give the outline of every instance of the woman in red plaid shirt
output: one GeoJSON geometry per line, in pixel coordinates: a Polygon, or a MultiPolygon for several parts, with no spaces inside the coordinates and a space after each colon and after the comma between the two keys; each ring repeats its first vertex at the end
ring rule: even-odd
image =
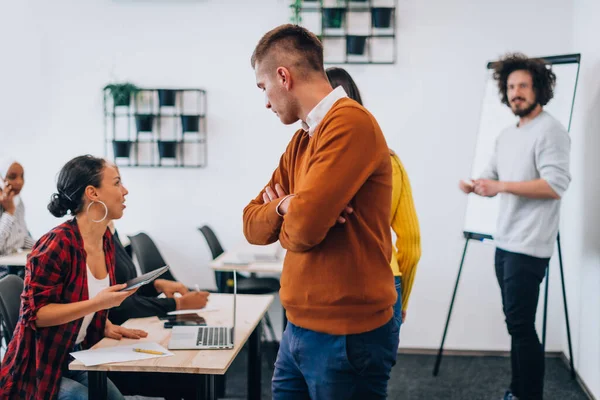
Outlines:
{"type": "MultiPolygon", "coordinates": [[[[110,220],[122,218],[127,192],[122,184],[117,167],[102,159],[87,155],[74,158],[63,167],[58,177],[57,190],[48,206],[49,211],[58,218],[69,213],[75,217],[50,231],[35,244],[27,263],[19,320],[3,361],[0,376],[0,399],[87,399],[87,372],[68,370],[69,352],[89,348],[104,337],[119,339],[123,337],[138,338],[147,336],[145,331],[127,329],[114,325],[107,319],[108,309],[117,306],[135,291],[118,292],[127,285],[114,285],[114,250],[112,236],[106,228],[110,220]]],[[[109,381],[108,394],[110,399],[123,399],[121,393],[109,381]]]]}

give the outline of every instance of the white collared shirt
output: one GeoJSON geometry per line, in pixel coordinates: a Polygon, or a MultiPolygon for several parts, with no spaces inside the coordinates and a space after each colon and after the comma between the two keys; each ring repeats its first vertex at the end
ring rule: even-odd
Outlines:
{"type": "Polygon", "coordinates": [[[308,114],[305,121],[302,121],[302,129],[306,131],[312,137],[313,134],[317,127],[335,103],[340,99],[348,97],[342,86],[338,86],[317,104],[308,114]]]}

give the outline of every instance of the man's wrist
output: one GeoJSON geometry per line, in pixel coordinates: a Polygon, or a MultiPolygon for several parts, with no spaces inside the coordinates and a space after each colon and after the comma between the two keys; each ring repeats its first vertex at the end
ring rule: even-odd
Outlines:
{"type": "Polygon", "coordinates": [[[280,211],[280,207],[283,203],[285,201],[290,197],[292,197],[295,195],[291,194],[290,194],[285,196],[280,200],[275,209],[276,213],[280,216],[282,217],[285,215],[280,211]]]}

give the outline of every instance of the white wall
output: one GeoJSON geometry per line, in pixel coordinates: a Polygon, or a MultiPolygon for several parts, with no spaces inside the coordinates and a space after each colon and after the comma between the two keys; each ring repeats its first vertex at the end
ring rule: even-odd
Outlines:
{"type": "MultiPolygon", "coordinates": [[[[242,209],[265,183],[295,129],[283,126],[264,106],[262,94],[256,87],[248,59],[258,39],[267,30],[289,20],[289,8],[284,0],[171,2],[167,1],[80,1],[70,0],[17,2],[0,0],[1,15],[0,38],[10,44],[2,55],[14,63],[0,66],[0,76],[7,84],[5,93],[17,93],[16,103],[0,95],[0,108],[8,122],[0,125],[3,147],[23,161],[28,178],[24,194],[31,231],[38,237],[58,222],[44,209],[61,165],[71,157],[85,152],[103,154],[102,106],[101,88],[113,78],[132,81],[141,86],[177,86],[206,88],[208,92],[208,168],[199,170],[121,169],[130,193],[125,217],[117,224],[121,232],[147,231],[157,243],[180,280],[212,287],[213,277],[207,266],[210,255],[196,228],[203,223],[211,224],[227,248],[241,239],[242,209]],[[22,89],[33,90],[27,97],[19,94],[22,89]]],[[[466,199],[458,192],[457,181],[469,174],[474,148],[487,62],[512,49],[532,55],[562,54],[572,51],[573,10],[571,0],[495,1],[403,0],[399,2],[398,64],[390,66],[347,66],[362,91],[367,106],[379,120],[391,147],[399,153],[411,177],[423,235],[423,255],[401,341],[402,346],[436,348],[440,338],[464,242],[461,235],[466,199]]],[[[493,268],[493,248],[476,243],[470,247],[446,347],[466,349],[508,349],[509,340],[505,330],[493,268]]],[[[548,350],[563,348],[559,308],[550,310],[548,350]]],[[[575,242],[570,242],[569,251],[574,252],[575,242]]]]}
{"type": "MultiPolygon", "coordinates": [[[[579,374],[596,398],[600,398],[600,229],[598,223],[600,216],[600,187],[598,183],[600,176],[600,161],[596,152],[600,145],[600,49],[596,38],[600,36],[600,28],[597,22],[597,17],[600,13],[600,3],[594,0],[574,0],[573,30],[574,50],[582,54],[580,80],[573,119],[572,135],[573,181],[568,200],[565,204],[563,217],[564,241],[569,240],[568,251],[565,255],[567,286],[575,366],[579,374]]],[[[563,350],[568,355],[566,336],[563,329],[563,350]]],[[[563,305],[556,300],[556,306],[563,305]]]]}

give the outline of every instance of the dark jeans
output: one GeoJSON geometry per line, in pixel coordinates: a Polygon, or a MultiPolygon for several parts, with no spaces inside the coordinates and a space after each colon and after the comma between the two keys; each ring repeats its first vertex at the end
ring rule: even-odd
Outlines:
{"type": "Polygon", "coordinates": [[[393,316],[389,322],[378,328],[365,333],[352,335],[331,335],[304,329],[288,322],[281,341],[272,382],[272,399],[277,400],[301,400],[309,399],[316,400],[385,399],[387,395],[387,386],[391,369],[396,360],[399,336],[399,325],[393,316]]]}
{"type": "Polygon", "coordinates": [[[511,350],[512,380],[510,388],[513,394],[521,400],[535,400],[543,398],[544,361],[544,353],[535,329],[535,319],[538,302],[540,286],[549,263],[549,258],[538,258],[522,254],[513,253],[500,249],[496,249],[495,260],[496,273],[502,296],[502,302],[508,331],[511,336],[511,350]]]}

